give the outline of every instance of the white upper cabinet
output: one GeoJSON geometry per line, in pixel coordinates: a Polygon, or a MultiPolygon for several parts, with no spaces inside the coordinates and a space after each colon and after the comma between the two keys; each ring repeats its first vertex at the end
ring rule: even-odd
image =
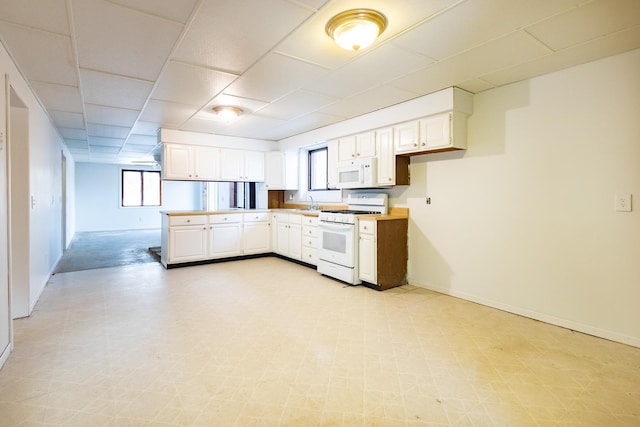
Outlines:
{"type": "Polygon", "coordinates": [[[220,151],[220,179],[224,181],[237,181],[260,182],[264,181],[264,152],[251,151],[228,149],[222,148],[220,151]]]}
{"type": "Polygon", "coordinates": [[[213,181],[220,178],[219,169],[219,161],[220,149],[213,147],[164,143],[162,163],[163,178],[169,180],[182,180],[213,181]]]}
{"type": "Polygon", "coordinates": [[[443,114],[427,118],[420,120],[420,147],[429,150],[437,148],[450,147],[451,145],[451,123],[452,113],[447,114],[443,114]]]}
{"type": "Polygon", "coordinates": [[[378,185],[382,186],[395,185],[396,178],[395,167],[396,169],[393,139],[393,128],[389,127],[388,128],[378,129],[375,133],[376,143],[378,155],[378,160],[377,164],[378,170],[377,177],[378,181],[378,185]]]}
{"type": "Polygon", "coordinates": [[[362,157],[374,157],[376,154],[375,132],[371,131],[360,134],[345,137],[338,140],[338,161],[353,160],[351,159],[362,157]]]}
{"type": "Polygon", "coordinates": [[[282,152],[278,151],[265,152],[265,187],[270,190],[296,190],[298,187],[298,153],[293,151],[282,152]]]}
{"type": "Polygon", "coordinates": [[[394,126],[395,154],[425,153],[463,149],[467,149],[467,116],[463,113],[454,111],[435,115],[394,126]]]}

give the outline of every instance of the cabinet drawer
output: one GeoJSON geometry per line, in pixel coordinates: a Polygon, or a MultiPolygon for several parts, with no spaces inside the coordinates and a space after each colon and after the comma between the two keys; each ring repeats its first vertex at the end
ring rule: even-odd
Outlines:
{"type": "Polygon", "coordinates": [[[302,249],[302,261],[303,261],[310,264],[317,265],[317,249],[314,248],[304,247],[302,249]]]}
{"type": "Polygon", "coordinates": [[[359,234],[375,235],[376,229],[376,221],[365,220],[361,220],[360,222],[359,220],[359,234]]]}
{"type": "Polygon", "coordinates": [[[303,219],[302,221],[303,225],[311,226],[315,226],[314,227],[318,225],[318,217],[306,216],[303,215],[303,219]]]}
{"type": "Polygon", "coordinates": [[[232,223],[237,223],[242,222],[242,214],[220,214],[216,215],[209,215],[209,224],[232,223]]]}
{"type": "Polygon", "coordinates": [[[183,215],[179,216],[169,216],[169,226],[173,227],[174,226],[179,226],[200,225],[206,225],[207,221],[206,215],[192,215],[186,216],[183,215]]]}
{"type": "Polygon", "coordinates": [[[317,249],[318,245],[318,241],[317,237],[303,236],[302,241],[304,247],[312,248],[317,249]]]}
{"type": "Polygon", "coordinates": [[[311,237],[317,237],[319,234],[318,228],[314,226],[310,226],[304,225],[303,228],[303,236],[306,237],[310,236],[311,237]]]}
{"type": "Polygon", "coordinates": [[[243,214],[243,220],[245,223],[248,222],[264,222],[269,221],[270,216],[270,212],[257,212],[253,213],[247,213],[243,214]]]}

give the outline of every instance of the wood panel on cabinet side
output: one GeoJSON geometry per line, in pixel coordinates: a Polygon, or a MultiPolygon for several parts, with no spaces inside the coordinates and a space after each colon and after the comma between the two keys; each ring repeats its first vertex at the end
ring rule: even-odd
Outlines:
{"type": "Polygon", "coordinates": [[[397,219],[376,221],[377,225],[377,285],[373,289],[383,290],[407,284],[407,272],[408,250],[407,238],[408,232],[408,218],[399,218],[397,219]]]}

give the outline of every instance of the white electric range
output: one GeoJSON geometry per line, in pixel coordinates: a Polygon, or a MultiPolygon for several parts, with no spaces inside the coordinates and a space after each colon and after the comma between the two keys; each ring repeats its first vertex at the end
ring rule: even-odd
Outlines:
{"type": "Polygon", "coordinates": [[[319,246],[317,271],[323,274],[353,285],[360,284],[358,265],[358,217],[362,215],[375,215],[388,214],[388,194],[376,193],[353,193],[348,196],[348,210],[324,210],[319,213],[319,220],[320,242],[319,246]]]}

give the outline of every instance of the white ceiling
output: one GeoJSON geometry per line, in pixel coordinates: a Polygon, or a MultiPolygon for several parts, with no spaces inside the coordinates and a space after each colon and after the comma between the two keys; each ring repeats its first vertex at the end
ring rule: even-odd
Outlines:
{"type": "Polygon", "coordinates": [[[157,128],[162,127],[251,138],[278,140],[453,86],[477,92],[631,50],[640,47],[640,0],[205,0],[0,0],[0,35],[78,161],[126,162],[148,158],[157,150],[157,128]],[[357,53],[340,50],[323,31],[328,18],[341,11],[361,7],[375,8],[387,16],[388,28],[371,48],[357,53]],[[240,106],[245,112],[237,122],[221,122],[210,109],[218,104],[240,106]]]}

